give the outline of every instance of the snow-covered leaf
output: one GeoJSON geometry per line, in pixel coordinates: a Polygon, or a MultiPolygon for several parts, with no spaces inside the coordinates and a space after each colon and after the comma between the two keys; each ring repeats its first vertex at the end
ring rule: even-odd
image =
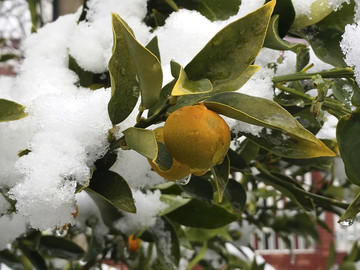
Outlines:
{"type": "Polygon", "coordinates": [[[266,33],[272,12],[275,5],[275,1],[271,1],[262,7],[230,24],[217,33],[208,43],[190,62],[185,68],[186,72],[190,80],[197,80],[206,78],[210,80],[214,87],[214,92],[218,91],[217,87],[237,79],[253,62],[258,54],[263,45],[266,33]]]}

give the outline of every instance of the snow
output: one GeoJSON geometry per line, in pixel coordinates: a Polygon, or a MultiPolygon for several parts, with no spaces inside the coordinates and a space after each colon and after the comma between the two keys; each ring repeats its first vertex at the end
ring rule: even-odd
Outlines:
{"type": "Polygon", "coordinates": [[[168,205],[160,201],[160,196],[161,194],[159,190],[155,190],[154,192],[148,190],[145,194],[141,190],[136,190],[133,194],[137,210],[136,214],[128,213],[124,212],[124,217],[119,219],[113,226],[118,229],[124,233],[129,235],[139,231],[147,229],[155,225],[157,213],[168,205]]]}
{"type": "Polygon", "coordinates": [[[4,215],[0,217],[0,226],[1,230],[0,245],[0,250],[1,250],[5,249],[8,245],[10,243],[15,240],[18,236],[26,232],[26,223],[24,219],[21,214],[15,213],[14,213],[10,215],[4,215]]]}
{"type": "Polygon", "coordinates": [[[342,41],[341,41],[340,45],[344,54],[345,54],[345,63],[352,67],[353,65],[357,84],[358,83],[359,85],[360,81],[360,63],[358,60],[360,56],[360,50],[359,46],[357,46],[360,35],[360,29],[359,24],[352,24],[345,27],[345,31],[342,37],[342,41]]]}

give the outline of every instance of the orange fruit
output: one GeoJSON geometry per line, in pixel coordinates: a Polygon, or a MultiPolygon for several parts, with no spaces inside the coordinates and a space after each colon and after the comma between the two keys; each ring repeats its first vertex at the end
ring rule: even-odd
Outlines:
{"type": "Polygon", "coordinates": [[[130,252],[134,252],[139,248],[140,244],[140,239],[138,238],[134,239],[133,236],[134,238],[133,234],[129,236],[128,239],[129,248],[130,252]]]}
{"type": "Polygon", "coordinates": [[[191,173],[198,175],[202,175],[212,166],[222,163],[229,149],[231,139],[229,127],[223,119],[216,113],[206,108],[202,103],[198,105],[186,106],[181,108],[170,114],[165,123],[164,128],[164,142],[170,154],[179,162],[189,167],[191,173]]]}
{"type": "MultiPolygon", "coordinates": [[[[159,169],[152,161],[148,159],[149,162],[153,170],[159,174],[159,175],[168,180],[178,180],[183,178],[189,175],[190,173],[190,168],[185,165],[181,164],[174,159],[173,158],[173,163],[171,168],[169,170],[165,171],[159,169]]],[[[164,127],[160,127],[154,130],[155,136],[157,141],[164,143],[163,128],[164,127]]]]}

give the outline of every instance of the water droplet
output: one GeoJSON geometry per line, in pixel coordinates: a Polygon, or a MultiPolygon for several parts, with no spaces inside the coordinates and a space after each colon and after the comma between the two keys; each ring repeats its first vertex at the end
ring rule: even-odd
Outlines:
{"type": "Polygon", "coordinates": [[[191,179],[191,174],[189,174],[189,175],[177,181],[180,185],[185,185],[189,183],[191,179]]]}
{"type": "Polygon", "coordinates": [[[66,236],[68,232],[68,227],[66,226],[64,226],[60,229],[56,229],[56,235],[60,237],[64,237],[66,236]]]}
{"type": "Polygon", "coordinates": [[[342,221],[339,223],[341,226],[345,228],[349,227],[354,223],[354,219],[349,219],[342,221]]]}

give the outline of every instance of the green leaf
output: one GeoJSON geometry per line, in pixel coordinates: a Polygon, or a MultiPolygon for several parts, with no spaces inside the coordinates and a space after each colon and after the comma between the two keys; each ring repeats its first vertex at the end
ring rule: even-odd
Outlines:
{"type": "Polygon", "coordinates": [[[264,47],[266,47],[277,50],[290,50],[294,52],[295,52],[300,48],[304,48],[308,47],[304,44],[298,43],[291,43],[282,39],[279,35],[278,31],[279,25],[279,15],[274,15],[271,19],[266,35],[266,38],[264,42],[264,47]]]}
{"type": "Polygon", "coordinates": [[[103,171],[95,170],[89,184],[88,190],[95,192],[108,202],[120,209],[127,212],[135,213],[136,209],[132,195],[131,189],[123,177],[114,172],[110,171],[103,171]]]}
{"type": "Polygon", "coordinates": [[[154,238],[157,250],[157,254],[158,258],[162,264],[162,265],[166,266],[166,269],[173,270],[177,270],[180,259],[180,247],[179,242],[174,226],[165,218],[158,218],[154,226],[150,230],[154,238]]]}
{"type": "Polygon", "coordinates": [[[230,160],[228,156],[226,156],[221,164],[215,166],[211,168],[212,173],[214,177],[218,193],[218,202],[222,202],[224,192],[229,179],[230,169],[230,160]]]}
{"type": "Polygon", "coordinates": [[[123,133],[125,136],[126,146],[151,160],[152,160],[156,159],[158,150],[158,146],[155,135],[154,131],[146,129],[131,127],[123,131],[123,133]]]}
{"type": "Polygon", "coordinates": [[[355,219],[357,215],[360,211],[359,205],[360,203],[360,193],[358,193],[358,195],[356,197],[349,206],[339,219],[337,223],[344,224],[344,226],[349,226],[353,224],[355,219]]]}
{"type": "Polygon", "coordinates": [[[338,100],[348,108],[351,108],[351,99],[352,91],[349,90],[353,88],[353,87],[349,81],[345,80],[338,80],[340,81],[336,81],[331,87],[333,93],[337,100],[338,100]]]}
{"type": "MultiPolygon", "coordinates": [[[[297,55],[296,60],[296,72],[301,72],[309,63],[310,59],[309,48],[305,47],[298,47],[296,50],[297,55]]],[[[295,81],[294,83],[296,83],[295,81]]],[[[299,83],[298,81],[297,83],[299,83]]]]}
{"type": "Polygon", "coordinates": [[[336,155],[310,132],[303,127],[301,125],[292,115],[279,105],[273,101],[262,98],[250,96],[245,94],[228,92],[224,92],[215,95],[205,100],[204,103],[207,108],[217,113],[222,114],[228,117],[252,124],[282,131],[285,134],[299,141],[302,141],[303,145],[307,147],[308,157],[328,156],[332,156],[336,155]]]}
{"type": "Polygon", "coordinates": [[[40,239],[39,243],[39,247],[40,251],[46,253],[47,255],[68,260],[78,260],[82,258],[82,257],[85,253],[83,249],[72,241],[65,238],[63,238],[52,236],[42,236],[40,239]]]}
{"type": "Polygon", "coordinates": [[[28,115],[25,111],[25,107],[20,104],[16,103],[16,102],[5,99],[0,99],[0,122],[12,121],[20,119],[25,117],[28,115]]]}
{"type": "Polygon", "coordinates": [[[171,72],[176,81],[171,93],[172,96],[178,96],[195,94],[202,93],[207,93],[212,91],[213,87],[211,83],[208,79],[202,79],[197,81],[193,81],[189,80],[184,70],[181,65],[174,61],[171,61],[171,72]]]}
{"type": "Polygon", "coordinates": [[[204,203],[193,198],[190,202],[184,205],[173,211],[167,215],[170,219],[180,224],[191,227],[204,228],[213,229],[221,227],[230,223],[238,219],[234,214],[230,213],[220,206],[219,205],[204,203]]]}
{"type": "Polygon", "coordinates": [[[245,208],[246,200],[247,198],[246,191],[242,184],[232,179],[230,179],[227,185],[225,190],[225,194],[229,200],[232,206],[235,213],[240,216],[243,212],[245,208]]]}
{"type": "Polygon", "coordinates": [[[114,39],[113,53],[109,63],[109,71],[111,78],[112,95],[108,107],[109,115],[112,122],[115,125],[121,122],[130,114],[137,102],[140,91],[141,93],[142,107],[149,108],[158,101],[162,83],[162,74],[161,65],[157,57],[137,41],[126,23],[116,14],[112,14],[113,31],[114,39]]]}
{"type": "Polygon", "coordinates": [[[155,37],[150,40],[150,41],[146,46],[146,47],[150,52],[154,54],[159,61],[160,62],[161,62],[160,51],[159,52],[158,39],[156,35],[155,37]]]}
{"type": "Polygon", "coordinates": [[[313,144],[306,140],[299,139],[295,137],[286,136],[286,135],[278,130],[264,128],[255,135],[250,133],[245,132],[241,133],[261,147],[281,157],[295,159],[306,159],[313,158],[317,156],[312,150],[313,144]]]}
{"type": "Polygon", "coordinates": [[[188,227],[190,228],[186,228],[185,232],[187,239],[192,242],[204,242],[216,236],[220,236],[229,241],[231,241],[231,237],[229,234],[229,230],[228,226],[224,226],[219,228],[214,229],[194,228],[188,227]]]}
{"type": "Polygon", "coordinates": [[[358,163],[360,156],[360,142],[359,138],[360,126],[360,111],[356,111],[350,115],[347,115],[341,118],[337,124],[336,133],[340,154],[343,160],[345,167],[346,174],[349,180],[354,184],[360,186],[360,167],[358,163]]]}
{"type": "Polygon", "coordinates": [[[162,194],[160,198],[160,201],[166,203],[167,205],[167,207],[161,210],[158,214],[160,216],[166,215],[167,214],[184,205],[190,201],[191,200],[190,198],[186,198],[179,196],[168,194],[162,194]]]}
{"type": "Polygon", "coordinates": [[[344,56],[340,47],[340,42],[346,25],[354,23],[353,19],[354,15],[354,3],[353,1],[349,4],[343,3],[342,8],[338,10],[333,12],[328,16],[324,19],[318,23],[305,28],[301,30],[301,35],[309,42],[317,57],[323,61],[336,67],[346,67],[344,60],[344,56]]]}
{"type": "Polygon", "coordinates": [[[172,166],[172,162],[173,158],[168,151],[164,143],[157,141],[155,135],[154,131],[140,128],[131,127],[122,132],[125,136],[126,146],[131,149],[134,150],[147,158],[153,162],[160,170],[164,171],[169,170],[172,166]]]}
{"type": "Polygon", "coordinates": [[[27,0],[31,17],[32,27],[31,26],[31,31],[32,33],[37,32],[37,30],[38,24],[41,19],[37,11],[38,7],[39,4],[40,6],[40,1],[38,0],[27,0]]]}
{"type": "Polygon", "coordinates": [[[8,250],[3,250],[1,251],[0,252],[0,262],[11,268],[9,269],[20,270],[24,269],[24,266],[19,258],[13,253],[8,250]]]}
{"type": "Polygon", "coordinates": [[[217,33],[209,42],[191,61],[185,68],[186,73],[190,80],[198,80],[206,78],[210,80],[214,87],[214,93],[223,84],[237,80],[242,73],[252,64],[263,45],[267,29],[275,3],[275,1],[271,1],[255,11],[230,24],[217,33]]]}

